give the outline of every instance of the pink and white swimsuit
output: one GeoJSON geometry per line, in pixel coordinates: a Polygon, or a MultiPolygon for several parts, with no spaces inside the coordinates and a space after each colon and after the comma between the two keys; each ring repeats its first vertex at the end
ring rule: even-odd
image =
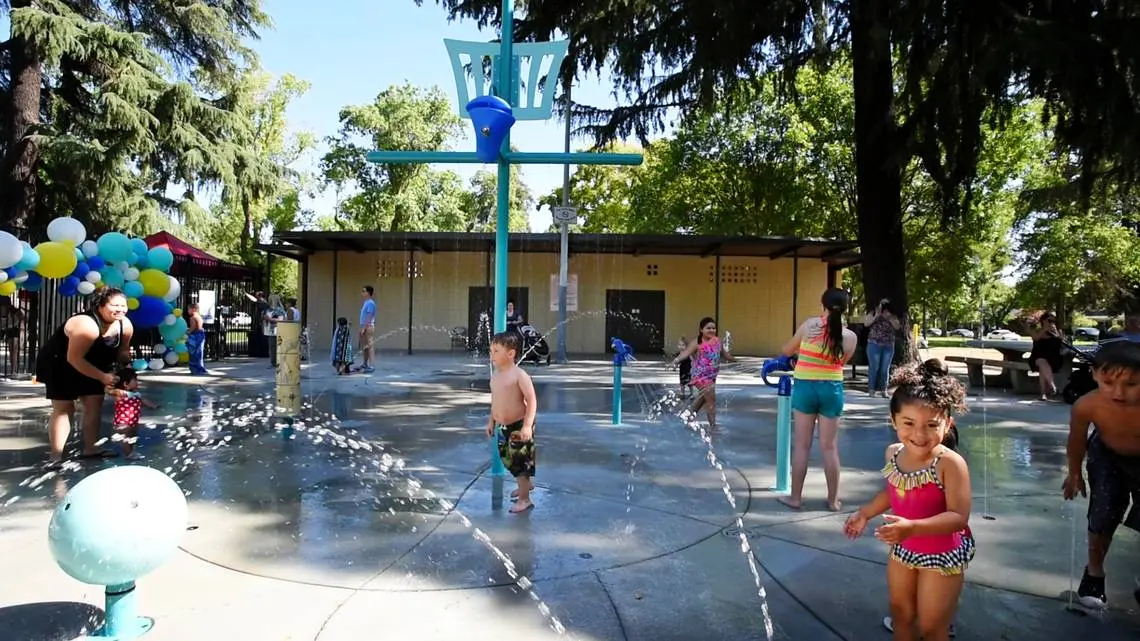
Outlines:
{"type": "MultiPolygon", "coordinates": [[[[936,456],[929,466],[910,472],[904,472],[899,469],[897,459],[904,448],[900,447],[881,471],[887,482],[892,513],[907,520],[919,520],[933,517],[947,510],[945,491],[936,471],[941,456],[936,456]]],[[[911,569],[931,569],[946,575],[956,575],[964,572],[975,554],[975,543],[968,527],[961,531],[948,534],[913,536],[891,547],[890,557],[911,569]]]]}

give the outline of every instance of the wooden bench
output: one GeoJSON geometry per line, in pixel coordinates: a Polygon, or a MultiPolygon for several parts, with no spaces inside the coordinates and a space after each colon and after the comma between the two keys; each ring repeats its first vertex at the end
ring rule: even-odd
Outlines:
{"type": "MultiPolygon", "coordinates": [[[[1030,377],[1030,367],[1028,362],[955,356],[948,356],[943,360],[966,364],[969,383],[972,388],[981,386],[1011,388],[1018,394],[1039,394],[1039,386],[1035,375],[1030,377]],[[1001,370],[1000,374],[988,376],[984,374],[985,366],[1001,370]]],[[[1055,374],[1055,384],[1060,391],[1068,381],[1069,368],[1063,368],[1055,374]]]]}

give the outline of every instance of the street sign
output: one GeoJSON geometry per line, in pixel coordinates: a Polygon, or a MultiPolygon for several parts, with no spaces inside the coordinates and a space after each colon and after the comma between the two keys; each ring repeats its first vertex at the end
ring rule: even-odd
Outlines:
{"type": "Polygon", "coordinates": [[[561,224],[574,224],[577,220],[577,207],[567,207],[559,206],[557,207],[552,207],[552,214],[553,222],[561,224]]]}

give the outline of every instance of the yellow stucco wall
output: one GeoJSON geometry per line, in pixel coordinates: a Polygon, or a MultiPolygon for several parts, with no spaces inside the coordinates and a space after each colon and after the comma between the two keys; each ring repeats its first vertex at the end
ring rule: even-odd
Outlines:
{"type": "MultiPolygon", "coordinates": [[[[408,252],[339,252],[317,252],[308,258],[307,319],[315,350],[328,349],[335,317],[345,316],[357,327],[363,285],[373,285],[378,307],[376,345],[381,350],[407,349],[410,326],[413,350],[449,350],[448,328],[468,325],[469,288],[488,285],[488,261],[486,253],[415,253],[414,277],[409,285],[408,252]],[[409,322],[408,300],[414,293],[414,308],[409,322]]],[[[571,256],[569,272],[578,276],[578,312],[569,313],[567,348],[571,353],[601,353],[607,344],[605,306],[607,289],[665,291],[664,345],[670,350],[681,335],[692,337],[702,316],[716,316],[715,258],[641,255],[579,254],[571,256]]],[[[773,355],[793,332],[793,258],[780,259],[723,257],[721,263],[719,326],[722,335],[731,331],[733,351],[742,355],[773,355]]],[[[551,278],[558,274],[558,254],[512,254],[509,265],[509,287],[528,287],[529,305],[527,319],[543,333],[555,328],[559,312],[551,310],[551,278]]],[[[820,312],[819,297],[827,286],[827,265],[819,260],[801,259],[799,263],[797,321],[820,312]]],[[[558,338],[553,334],[547,338],[553,350],[558,338]]]]}

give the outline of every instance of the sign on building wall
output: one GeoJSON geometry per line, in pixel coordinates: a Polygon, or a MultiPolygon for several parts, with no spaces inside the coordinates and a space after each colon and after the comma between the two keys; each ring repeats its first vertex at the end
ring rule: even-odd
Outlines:
{"type": "MultiPolygon", "coordinates": [[[[578,278],[576,274],[568,274],[567,279],[567,312],[578,312],[578,278]]],[[[552,274],[550,278],[550,311],[559,311],[559,274],[552,274]]]]}

